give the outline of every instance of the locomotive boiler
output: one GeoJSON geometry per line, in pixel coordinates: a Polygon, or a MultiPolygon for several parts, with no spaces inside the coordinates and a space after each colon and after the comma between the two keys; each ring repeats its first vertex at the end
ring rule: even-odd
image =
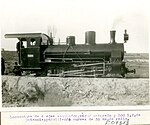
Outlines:
{"type": "MultiPolygon", "coordinates": [[[[104,77],[106,76],[119,74],[120,76],[125,77],[125,74],[130,73],[135,73],[135,70],[130,70],[125,66],[124,57],[124,43],[117,43],[115,40],[115,35],[116,31],[110,31],[110,43],[104,44],[98,44],[94,41],[96,41],[96,32],[94,31],[87,31],[85,34],[85,43],[83,44],[76,44],[75,40],[75,36],[67,36],[65,44],[60,44],[62,43],[56,44],[54,43],[52,38],[45,34],[39,33],[35,33],[13,34],[6,34],[5,37],[8,38],[18,38],[20,42],[23,42],[25,46],[26,47],[20,48],[20,52],[19,57],[21,61],[19,65],[15,66],[20,72],[27,71],[35,72],[37,74],[35,75],[45,76],[50,75],[48,76],[77,77],[104,77]]],[[[128,39],[128,35],[125,29],[124,39],[125,43],[128,39]]]]}

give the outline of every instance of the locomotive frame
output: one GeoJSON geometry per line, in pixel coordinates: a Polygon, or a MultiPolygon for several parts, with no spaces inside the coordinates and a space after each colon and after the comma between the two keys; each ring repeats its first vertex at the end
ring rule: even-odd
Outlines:
{"type": "MultiPolygon", "coordinates": [[[[120,76],[125,77],[125,74],[130,73],[135,73],[135,68],[134,70],[130,70],[125,66],[124,57],[124,43],[116,43],[115,38],[115,32],[117,31],[110,31],[110,39],[111,39],[110,43],[106,44],[96,44],[95,41],[95,37],[96,33],[93,31],[89,31],[85,33],[85,44],[75,44],[75,38],[76,37],[72,36],[67,37],[66,41],[66,45],[58,44],[59,45],[54,45],[53,38],[52,38],[45,34],[41,33],[34,33],[12,34],[7,34],[6,33],[5,38],[18,38],[20,42],[24,42],[27,46],[23,48],[20,48],[20,52],[19,57],[21,60],[20,64],[14,66],[14,73],[17,75],[21,75],[23,71],[30,71],[36,73],[37,76],[45,76],[50,75],[48,76],[75,77],[105,77],[109,75],[116,74],[114,75],[119,74],[120,76]]],[[[124,39],[125,43],[128,39],[128,35],[125,30],[124,39]]]]}

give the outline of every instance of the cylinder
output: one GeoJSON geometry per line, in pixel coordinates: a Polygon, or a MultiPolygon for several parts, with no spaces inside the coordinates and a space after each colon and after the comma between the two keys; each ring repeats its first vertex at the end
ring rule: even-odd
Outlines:
{"type": "Polygon", "coordinates": [[[88,31],[86,32],[85,33],[85,44],[88,45],[95,45],[96,44],[95,41],[96,34],[95,31],[88,31]]]}
{"type": "Polygon", "coordinates": [[[75,44],[75,36],[68,36],[66,39],[66,44],[72,46],[76,45],[75,44]]]}
{"type": "Polygon", "coordinates": [[[114,30],[112,31],[110,31],[110,43],[116,43],[115,38],[116,31],[114,30]]]}

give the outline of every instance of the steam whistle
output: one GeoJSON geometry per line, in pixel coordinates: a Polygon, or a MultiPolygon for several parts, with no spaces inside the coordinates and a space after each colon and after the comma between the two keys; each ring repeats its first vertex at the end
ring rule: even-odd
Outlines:
{"type": "Polygon", "coordinates": [[[125,28],[124,39],[124,43],[128,42],[126,41],[129,40],[129,35],[127,34],[127,30],[125,28]]]}

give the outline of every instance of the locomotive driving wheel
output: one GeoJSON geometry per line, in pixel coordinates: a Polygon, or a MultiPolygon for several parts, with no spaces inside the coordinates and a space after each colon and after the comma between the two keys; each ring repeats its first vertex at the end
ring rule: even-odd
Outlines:
{"type": "Polygon", "coordinates": [[[48,67],[46,66],[41,66],[41,70],[37,71],[36,72],[36,76],[40,76],[43,77],[47,76],[48,71],[48,67]]]}
{"type": "Polygon", "coordinates": [[[106,66],[106,70],[105,75],[110,74],[112,70],[112,66],[106,66]]]}

